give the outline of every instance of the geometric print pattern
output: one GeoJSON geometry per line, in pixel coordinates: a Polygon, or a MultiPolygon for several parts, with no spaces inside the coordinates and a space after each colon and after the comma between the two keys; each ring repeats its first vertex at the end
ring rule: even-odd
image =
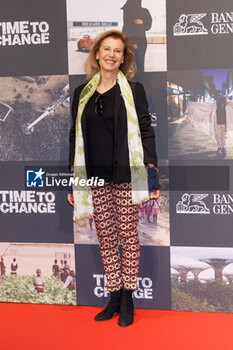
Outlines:
{"type": "Polygon", "coordinates": [[[131,183],[125,183],[115,184],[111,182],[105,182],[104,186],[92,187],[92,194],[94,213],[94,218],[99,244],[100,253],[107,281],[107,289],[111,292],[118,290],[122,288],[133,290],[137,290],[137,279],[139,267],[140,251],[138,232],[138,218],[139,206],[132,203],[131,187],[131,183]],[[120,256],[119,241],[122,248],[122,260],[120,256]]]}

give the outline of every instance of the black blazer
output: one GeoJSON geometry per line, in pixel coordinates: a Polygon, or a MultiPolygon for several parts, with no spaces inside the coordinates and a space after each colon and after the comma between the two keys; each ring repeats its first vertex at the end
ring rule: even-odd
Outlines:
{"type": "MultiPolygon", "coordinates": [[[[127,121],[126,110],[123,98],[122,98],[119,85],[117,83],[117,88],[115,98],[115,103],[113,112],[114,114],[114,148],[113,181],[114,183],[129,182],[131,181],[129,161],[128,139],[127,134],[127,121]]],[[[152,163],[157,167],[157,160],[155,142],[155,136],[153,126],[152,128],[148,109],[148,105],[143,85],[137,82],[135,83],[129,82],[133,92],[134,100],[140,128],[144,157],[144,164],[152,163]]],[[[70,133],[70,143],[69,164],[70,168],[74,164],[75,148],[75,137],[76,121],[79,99],[80,93],[86,84],[83,84],[75,89],[72,106],[72,114],[73,124],[70,133]]],[[[87,143],[87,132],[85,122],[85,118],[82,118],[81,123],[84,142],[84,148],[87,176],[89,179],[90,173],[86,155],[88,146],[87,143]]]]}

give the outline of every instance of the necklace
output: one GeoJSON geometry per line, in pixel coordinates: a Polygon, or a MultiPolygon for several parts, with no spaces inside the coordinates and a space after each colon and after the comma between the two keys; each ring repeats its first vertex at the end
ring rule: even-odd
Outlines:
{"type": "Polygon", "coordinates": [[[100,83],[97,88],[97,91],[102,94],[107,91],[111,89],[116,83],[116,80],[112,81],[100,82],[100,83]]]}

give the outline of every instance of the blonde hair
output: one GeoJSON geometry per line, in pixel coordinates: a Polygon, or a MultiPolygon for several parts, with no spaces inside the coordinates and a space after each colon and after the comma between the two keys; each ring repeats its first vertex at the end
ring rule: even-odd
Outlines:
{"type": "Polygon", "coordinates": [[[128,80],[131,80],[135,74],[136,70],[135,61],[135,57],[131,47],[131,44],[128,35],[116,30],[110,30],[112,31],[107,31],[103,33],[96,37],[90,50],[90,52],[84,67],[88,79],[91,79],[96,73],[100,71],[100,67],[97,59],[96,58],[96,54],[99,50],[102,43],[105,38],[111,37],[119,39],[123,42],[124,46],[124,62],[120,65],[119,69],[121,70],[128,80]]]}

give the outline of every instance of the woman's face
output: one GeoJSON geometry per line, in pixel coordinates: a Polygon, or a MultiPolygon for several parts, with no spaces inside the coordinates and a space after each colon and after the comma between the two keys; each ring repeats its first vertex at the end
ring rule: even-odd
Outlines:
{"type": "Polygon", "coordinates": [[[121,39],[116,38],[112,37],[106,37],[102,42],[99,50],[96,54],[96,58],[99,62],[100,69],[102,72],[105,71],[115,73],[118,71],[119,66],[123,63],[124,55],[124,44],[121,39]]]}

